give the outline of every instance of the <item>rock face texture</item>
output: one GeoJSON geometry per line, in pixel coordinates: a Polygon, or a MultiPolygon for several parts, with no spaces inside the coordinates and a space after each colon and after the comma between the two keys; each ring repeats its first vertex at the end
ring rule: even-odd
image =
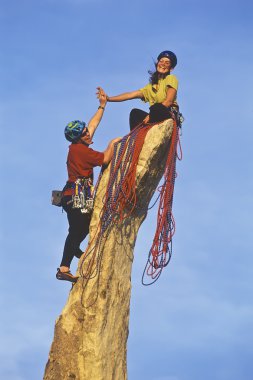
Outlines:
{"type": "MultiPolygon", "coordinates": [[[[102,241],[100,251],[101,262],[96,276],[88,281],[81,277],[70,292],[68,300],[61,314],[56,322],[54,337],[44,375],[44,380],[127,380],[126,352],[129,318],[129,309],[131,290],[131,271],[133,259],[133,252],[138,231],[147,214],[147,209],[151,198],[163,174],[169,147],[173,124],[172,120],[168,120],[152,127],[147,134],[139,159],[137,169],[137,187],[138,207],[129,218],[125,219],[121,225],[112,225],[107,235],[102,241]]],[[[90,250],[96,238],[97,229],[100,219],[100,212],[103,207],[103,199],[108,181],[110,166],[104,172],[98,188],[95,205],[90,228],[90,237],[89,244],[90,250]]],[[[88,257],[84,262],[82,257],[79,262],[79,272],[83,274],[88,257]]]]}

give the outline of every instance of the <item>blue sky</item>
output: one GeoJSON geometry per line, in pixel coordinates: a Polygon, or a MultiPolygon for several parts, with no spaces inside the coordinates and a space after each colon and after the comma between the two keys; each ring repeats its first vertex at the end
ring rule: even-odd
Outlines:
{"type": "MultiPolygon", "coordinates": [[[[53,336],[54,323],[66,302],[70,285],[55,280],[56,269],[59,264],[67,229],[66,216],[50,205],[51,190],[62,187],[67,179],[65,163],[68,145],[63,136],[63,129],[67,122],[74,119],[88,121],[98,106],[94,91],[99,84],[111,95],[140,88],[148,81],[148,71],[159,52],[166,49],[176,51],[178,63],[174,73],[178,76],[180,85],[178,100],[185,118],[182,137],[183,161],[177,164],[178,177],[176,181],[174,207],[176,223],[172,260],[157,283],[151,287],[141,286],[141,277],[155,228],[155,212],[151,211],[140,231],[135,249],[128,349],[128,380],[250,380],[252,376],[253,335],[252,232],[252,140],[253,136],[252,75],[252,7],[251,1],[194,1],[180,0],[176,2],[141,0],[130,1],[100,0],[2,0],[0,5],[1,53],[1,104],[0,108],[2,185],[1,190],[1,318],[0,377],[6,380],[41,380],[53,336]]],[[[103,150],[111,138],[128,133],[128,114],[132,107],[147,109],[147,105],[133,101],[108,105],[102,122],[96,134],[94,148],[103,150]]]]}

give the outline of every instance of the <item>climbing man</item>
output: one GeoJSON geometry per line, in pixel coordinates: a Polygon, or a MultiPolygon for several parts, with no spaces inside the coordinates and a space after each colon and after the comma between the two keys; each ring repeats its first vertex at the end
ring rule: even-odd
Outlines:
{"type": "Polygon", "coordinates": [[[119,142],[122,138],[116,138],[111,141],[104,152],[99,152],[90,148],[93,136],[103,116],[107,101],[106,96],[102,88],[99,88],[98,98],[100,103],[98,109],[87,125],[83,122],[79,121],[70,122],[65,129],[65,136],[67,140],[71,142],[68,153],[67,162],[68,180],[63,190],[62,202],[62,206],[67,214],[69,229],[64,248],[62,260],[60,266],[57,270],[56,277],[59,280],[64,280],[72,282],[76,282],[78,277],[73,275],[70,270],[70,265],[74,256],[80,258],[83,252],[80,248],[80,245],[89,232],[93,199],[92,200],[93,180],[93,168],[97,166],[107,165],[110,161],[112,157],[115,143],[119,142]]]}

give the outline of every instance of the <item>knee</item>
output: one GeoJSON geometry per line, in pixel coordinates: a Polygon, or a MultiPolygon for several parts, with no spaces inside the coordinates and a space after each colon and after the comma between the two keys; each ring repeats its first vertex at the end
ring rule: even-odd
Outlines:
{"type": "Polygon", "coordinates": [[[133,108],[130,112],[130,117],[134,115],[140,111],[139,109],[135,108],[133,108]]]}
{"type": "Polygon", "coordinates": [[[156,103],[150,107],[150,122],[153,123],[162,121],[166,119],[171,118],[170,107],[167,107],[160,103],[156,103]]]}

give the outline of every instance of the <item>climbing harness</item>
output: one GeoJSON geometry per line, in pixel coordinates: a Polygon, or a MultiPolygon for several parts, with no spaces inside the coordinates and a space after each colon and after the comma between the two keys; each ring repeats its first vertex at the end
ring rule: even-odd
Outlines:
{"type": "MultiPolygon", "coordinates": [[[[80,269],[84,281],[93,278],[99,273],[100,269],[103,251],[103,246],[110,231],[114,224],[121,224],[123,220],[129,217],[135,210],[141,207],[137,205],[136,184],[136,170],[139,157],[147,132],[158,123],[150,124],[145,125],[141,123],[121,140],[120,147],[116,144],[114,148],[114,152],[111,164],[109,178],[106,192],[103,201],[104,205],[100,214],[100,221],[95,234],[87,249],[83,260],[80,269]],[[89,258],[88,266],[87,264],[84,270],[84,262],[89,258]]],[[[179,137],[179,132],[183,118],[176,108],[172,109],[173,129],[170,141],[170,145],[164,173],[164,183],[158,190],[160,194],[155,203],[160,199],[159,204],[157,218],[157,226],[154,239],[142,277],[142,284],[149,285],[155,282],[161,274],[163,268],[168,265],[172,252],[172,240],[175,230],[175,222],[172,213],[172,209],[174,186],[176,175],[176,159],[182,160],[182,152],[179,137]],[[176,151],[179,145],[179,153],[176,151]]],[[[100,177],[95,188],[97,189],[101,176],[100,172],[100,177]]]]}
{"type": "Polygon", "coordinates": [[[78,178],[75,182],[71,184],[72,192],[72,208],[75,209],[79,209],[83,213],[91,213],[93,209],[94,201],[93,195],[94,191],[94,187],[92,183],[92,179],[90,178],[78,178]]]}
{"type": "Polygon", "coordinates": [[[51,203],[56,206],[63,207],[62,199],[63,200],[65,190],[70,189],[72,194],[69,199],[67,203],[68,205],[72,204],[72,209],[80,209],[81,213],[91,213],[93,209],[94,203],[94,188],[92,178],[88,177],[80,177],[74,182],[67,182],[62,191],[58,190],[53,190],[52,193],[51,203]]]}

